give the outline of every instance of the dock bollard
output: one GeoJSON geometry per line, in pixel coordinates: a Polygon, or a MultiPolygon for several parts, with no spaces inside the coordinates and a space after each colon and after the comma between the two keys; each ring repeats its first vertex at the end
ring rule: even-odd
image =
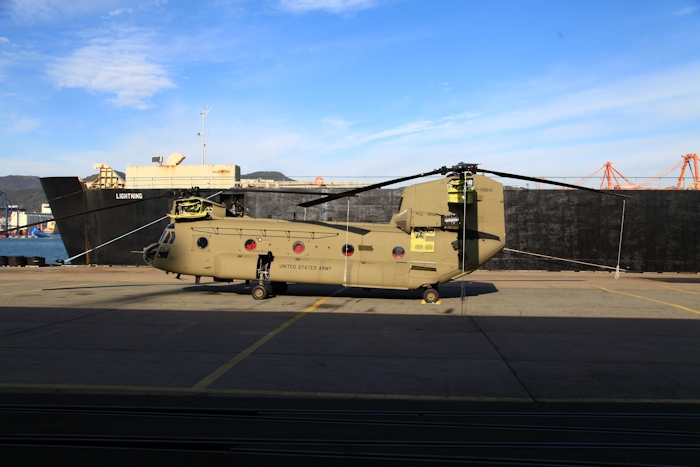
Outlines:
{"type": "Polygon", "coordinates": [[[43,257],[27,257],[27,265],[32,266],[37,266],[42,267],[46,265],[45,258],[43,257]]]}
{"type": "Polygon", "coordinates": [[[8,265],[11,266],[18,267],[22,267],[26,266],[27,262],[27,258],[24,256],[12,256],[8,258],[8,265]]]}

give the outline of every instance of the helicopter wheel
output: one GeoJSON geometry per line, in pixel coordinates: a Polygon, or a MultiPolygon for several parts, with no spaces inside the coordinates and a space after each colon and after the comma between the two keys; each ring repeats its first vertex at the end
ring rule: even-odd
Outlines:
{"type": "Polygon", "coordinates": [[[439,292],[436,288],[431,287],[424,290],[423,295],[423,299],[428,303],[434,303],[438,301],[440,297],[439,292]]]}
{"type": "Polygon", "coordinates": [[[252,288],[251,293],[252,297],[257,300],[260,300],[265,299],[269,297],[269,290],[263,285],[257,285],[252,288]]]}
{"type": "Polygon", "coordinates": [[[287,290],[288,287],[286,282],[271,282],[271,287],[272,291],[274,294],[279,295],[284,294],[287,290]]]}

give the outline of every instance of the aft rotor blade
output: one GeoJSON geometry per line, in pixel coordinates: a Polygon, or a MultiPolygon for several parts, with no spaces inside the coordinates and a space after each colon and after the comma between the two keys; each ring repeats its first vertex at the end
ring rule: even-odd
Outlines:
{"type": "Polygon", "coordinates": [[[301,207],[309,207],[321,204],[338,199],[356,195],[360,193],[380,188],[386,186],[436,174],[444,174],[450,170],[445,167],[433,171],[409,176],[391,180],[339,193],[326,195],[326,197],[298,204],[301,207]]]}
{"type": "Polygon", "coordinates": [[[502,177],[536,182],[546,184],[587,191],[624,198],[629,198],[631,197],[619,194],[581,186],[543,179],[508,173],[494,171],[478,168],[477,172],[487,173],[502,177]]]}

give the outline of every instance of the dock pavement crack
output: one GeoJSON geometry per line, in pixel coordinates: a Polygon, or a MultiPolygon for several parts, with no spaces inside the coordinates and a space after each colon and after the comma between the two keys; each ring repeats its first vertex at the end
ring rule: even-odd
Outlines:
{"type": "Polygon", "coordinates": [[[490,337],[479,325],[474,316],[469,315],[470,318],[479,332],[483,334],[484,336],[492,346],[497,353],[526,393],[533,402],[537,402],[535,398],[528,389],[524,383],[519,377],[517,373],[490,337]]]}

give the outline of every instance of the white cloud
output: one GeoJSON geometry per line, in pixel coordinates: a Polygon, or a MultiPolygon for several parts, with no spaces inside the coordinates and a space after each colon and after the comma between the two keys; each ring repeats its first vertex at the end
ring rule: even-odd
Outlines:
{"type": "Polygon", "coordinates": [[[56,21],[62,18],[75,16],[81,14],[89,13],[97,9],[103,10],[120,1],[118,0],[101,0],[99,3],[92,0],[10,0],[9,4],[9,8],[15,20],[24,22],[47,21],[56,21]]]}
{"type": "Polygon", "coordinates": [[[328,116],[320,120],[327,127],[334,131],[339,132],[346,132],[355,122],[347,120],[342,118],[328,116]]]}
{"type": "MultiPolygon", "coordinates": [[[[85,172],[85,167],[77,164],[72,165],[67,157],[58,162],[43,160],[39,157],[33,154],[31,155],[23,154],[24,156],[15,158],[9,157],[0,157],[0,176],[11,175],[27,175],[44,177],[61,176],[73,176],[85,172]]],[[[93,159],[96,161],[100,159],[93,159]]]]}
{"type": "Polygon", "coordinates": [[[344,13],[356,11],[373,7],[377,3],[373,0],[280,0],[279,6],[284,10],[295,13],[302,13],[315,10],[320,10],[335,13],[344,13]]]}
{"type": "MultiPolygon", "coordinates": [[[[227,116],[216,116],[224,120],[210,134],[214,136],[207,148],[207,160],[213,163],[231,162],[240,164],[244,173],[256,170],[280,170],[289,176],[334,179],[402,176],[460,162],[482,163],[485,168],[533,176],[568,177],[566,182],[574,182],[610,161],[625,175],[639,181],[650,177],[676,162],[680,155],[699,151],[700,135],[696,129],[700,121],[700,62],[622,79],[600,78],[595,85],[578,83],[549,87],[547,92],[511,84],[492,91],[499,99],[482,98],[480,102],[496,102],[474,111],[446,113],[439,118],[408,118],[392,126],[378,127],[365,121],[355,112],[352,119],[337,114],[316,120],[308,126],[290,121],[244,121],[233,119],[234,123],[226,123],[227,116]]],[[[197,139],[187,135],[177,147],[178,133],[187,133],[162,109],[163,134],[154,147],[169,147],[197,159],[197,139]]],[[[115,156],[137,152],[139,146],[115,150],[115,156]]]]}
{"type": "Polygon", "coordinates": [[[425,131],[436,128],[436,123],[429,121],[418,121],[374,133],[367,135],[352,135],[347,137],[340,143],[339,147],[345,147],[361,145],[374,141],[392,137],[412,134],[425,131]]]}
{"type": "Polygon", "coordinates": [[[10,40],[8,38],[4,37],[0,37],[0,45],[8,45],[10,44],[10,40]]]}
{"type": "Polygon", "coordinates": [[[127,106],[143,109],[148,107],[147,99],[163,90],[176,87],[163,68],[152,60],[139,44],[124,40],[95,40],[92,45],[77,50],[69,56],[58,59],[47,68],[47,72],[59,87],[82,88],[95,93],[117,94],[108,101],[117,106],[127,106]]]}
{"type": "Polygon", "coordinates": [[[144,10],[167,4],[167,0],[101,0],[97,1],[93,0],[8,0],[8,9],[15,21],[24,23],[47,22],[58,22],[66,18],[76,17],[84,15],[106,15],[105,18],[125,13],[130,13],[134,10],[128,5],[144,10]]]}
{"type": "MultiPolygon", "coordinates": [[[[287,162],[302,154],[318,174],[368,175],[375,174],[399,176],[461,161],[479,163],[490,169],[536,176],[568,176],[567,182],[577,181],[609,160],[627,176],[648,178],[674,163],[680,154],[696,152],[700,146],[700,137],[695,129],[700,121],[700,62],[625,79],[607,80],[604,85],[561,89],[548,95],[537,94],[537,99],[530,98],[529,91],[498,92],[499,100],[509,104],[502,109],[490,108],[432,119],[419,119],[383,129],[361,131],[362,123],[344,126],[332,123],[345,121],[337,116],[322,121],[332,131],[297,131],[301,136],[285,140],[287,144],[276,161],[272,153],[265,161],[267,168],[288,167],[287,162]]],[[[297,168],[295,175],[303,171],[297,168]]]]}
{"type": "Polygon", "coordinates": [[[114,10],[108,13],[107,17],[119,16],[120,15],[124,13],[132,13],[134,9],[130,8],[119,8],[121,9],[114,10]]]}
{"type": "Polygon", "coordinates": [[[459,114],[447,116],[435,121],[426,120],[409,123],[385,130],[370,134],[357,134],[348,136],[334,146],[340,148],[356,146],[383,139],[400,136],[410,135],[422,132],[444,128],[454,125],[458,121],[474,118],[481,114],[478,112],[467,112],[459,114]]]}
{"type": "Polygon", "coordinates": [[[31,131],[35,129],[41,125],[41,121],[37,119],[24,117],[13,120],[8,126],[9,133],[26,133],[31,131]]]}
{"type": "Polygon", "coordinates": [[[685,16],[693,13],[699,9],[700,7],[687,7],[680,10],[673,12],[672,15],[677,16],[685,16]]]}
{"type": "Polygon", "coordinates": [[[482,112],[477,112],[471,111],[473,112],[466,112],[454,115],[447,116],[442,118],[442,120],[447,121],[454,121],[475,118],[482,114],[480,113],[482,112]]]}

